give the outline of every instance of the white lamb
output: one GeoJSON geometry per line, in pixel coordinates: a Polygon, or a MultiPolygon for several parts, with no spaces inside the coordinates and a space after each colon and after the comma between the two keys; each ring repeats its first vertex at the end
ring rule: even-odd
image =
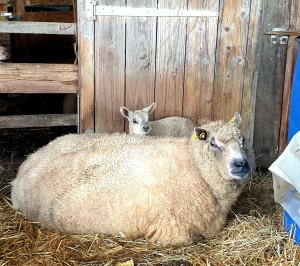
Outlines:
{"type": "Polygon", "coordinates": [[[125,107],[121,107],[120,110],[121,115],[127,119],[129,123],[129,134],[148,136],[171,137],[190,137],[193,130],[197,125],[197,124],[187,118],[179,117],[175,116],[149,122],[150,115],[154,110],[157,104],[153,103],[150,106],[146,107],[141,110],[132,111],[125,107]]]}
{"type": "Polygon", "coordinates": [[[9,59],[9,54],[8,50],[4,47],[0,45],[0,63],[2,63],[2,61],[5,61],[9,59]]]}
{"type": "Polygon", "coordinates": [[[21,210],[30,219],[35,220],[50,228],[73,233],[95,233],[116,234],[122,231],[128,238],[146,237],[152,242],[163,245],[175,245],[186,244],[203,237],[211,237],[220,231],[224,224],[230,208],[237,198],[249,177],[251,168],[243,147],[243,138],[237,123],[226,123],[220,121],[210,123],[201,128],[195,128],[195,135],[199,139],[142,137],[123,134],[103,135],[67,135],[56,139],[30,156],[21,166],[16,178],[12,183],[12,200],[14,208],[21,210]]]}

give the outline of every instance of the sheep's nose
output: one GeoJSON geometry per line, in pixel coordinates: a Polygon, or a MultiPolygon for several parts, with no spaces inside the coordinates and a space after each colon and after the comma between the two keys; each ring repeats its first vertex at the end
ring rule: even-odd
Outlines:
{"type": "Polygon", "coordinates": [[[143,126],[143,131],[148,132],[149,130],[149,126],[147,125],[148,126],[143,126]]]}
{"type": "Polygon", "coordinates": [[[248,172],[250,168],[249,169],[249,164],[247,160],[246,159],[243,159],[239,160],[235,160],[232,162],[232,166],[233,170],[236,174],[242,173],[246,173],[248,172]]]}

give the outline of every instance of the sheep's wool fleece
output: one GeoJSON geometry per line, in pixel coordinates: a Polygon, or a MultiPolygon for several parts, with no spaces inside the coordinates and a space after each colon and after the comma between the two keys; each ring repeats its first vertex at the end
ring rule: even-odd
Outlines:
{"type": "Polygon", "coordinates": [[[173,116],[175,117],[169,117],[154,121],[150,122],[151,128],[152,128],[150,132],[149,136],[168,137],[191,137],[193,130],[197,125],[196,123],[195,123],[191,120],[187,118],[179,117],[173,116]]]}
{"type": "MultiPolygon", "coordinates": [[[[56,139],[30,156],[20,167],[17,177],[12,183],[12,200],[14,208],[21,210],[30,219],[39,221],[46,227],[72,233],[95,233],[116,234],[120,232],[131,238],[145,236],[153,242],[163,245],[172,245],[185,244],[203,237],[209,237],[219,232],[223,225],[230,207],[240,193],[242,187],[225,180],[221,175],[209,152],[207,141],[192,141],[188,139],[164,139],[151,137],[147,138],[122,134],[104,135],[83,134],[81,135],[67,135],[56,139]]],[[[226,137],[236,134],[236,129],[232,126],[226,133],[226,137]]]]}

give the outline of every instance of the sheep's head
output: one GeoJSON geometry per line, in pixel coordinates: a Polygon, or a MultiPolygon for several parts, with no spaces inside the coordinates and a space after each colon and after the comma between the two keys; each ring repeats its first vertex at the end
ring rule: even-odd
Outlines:
{"type": "Polygon", "coordinates": [[[151,128],[149,122],[149,118],[151,114],[154,110],[157,104],[153,103],[150,106],[146,107],[141,110],[132,111],[125,107],[124,106],[120,108],[120,111],[121,115],[127,119],[129,123],[129,133],[131,134],[145,136],[149,134],[151,130],[151,128]]]}
{"type": "Polygon", "coordinates": [[[9,59],[9,53],[7,49],[5,47],[1,46],[0,47],[0,61],[4,61],[9,59]]]}
{"type": "Polygon", "coordinates": [[[239,114],[236,112],[234,117],[228,124],[220,121],[212,122],[195,129],[194,136],[198,136],[199,141],[205,141],[205,145],[207,149],[208,156],[212,161],[216,162],[218,169],[226,179],[233,180],[247,180],[251,172],[251,167],[245,148],[244,138],[240,130],[241,118],[239,114]]]}

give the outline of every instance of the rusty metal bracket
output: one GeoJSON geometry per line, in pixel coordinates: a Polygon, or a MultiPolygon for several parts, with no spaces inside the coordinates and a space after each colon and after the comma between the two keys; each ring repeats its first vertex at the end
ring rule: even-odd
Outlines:
{"type": "Polygon", "coordinates": [[[288,42],[288,40],[289,36],[284,34],[287,32],[287,29],[283,28],[273,28],[271,32],[264,33],[266,34],[270,34],[271,36],[271,42],[274,44],[281,44],[281,45],[289,43],[288,42]]]}

